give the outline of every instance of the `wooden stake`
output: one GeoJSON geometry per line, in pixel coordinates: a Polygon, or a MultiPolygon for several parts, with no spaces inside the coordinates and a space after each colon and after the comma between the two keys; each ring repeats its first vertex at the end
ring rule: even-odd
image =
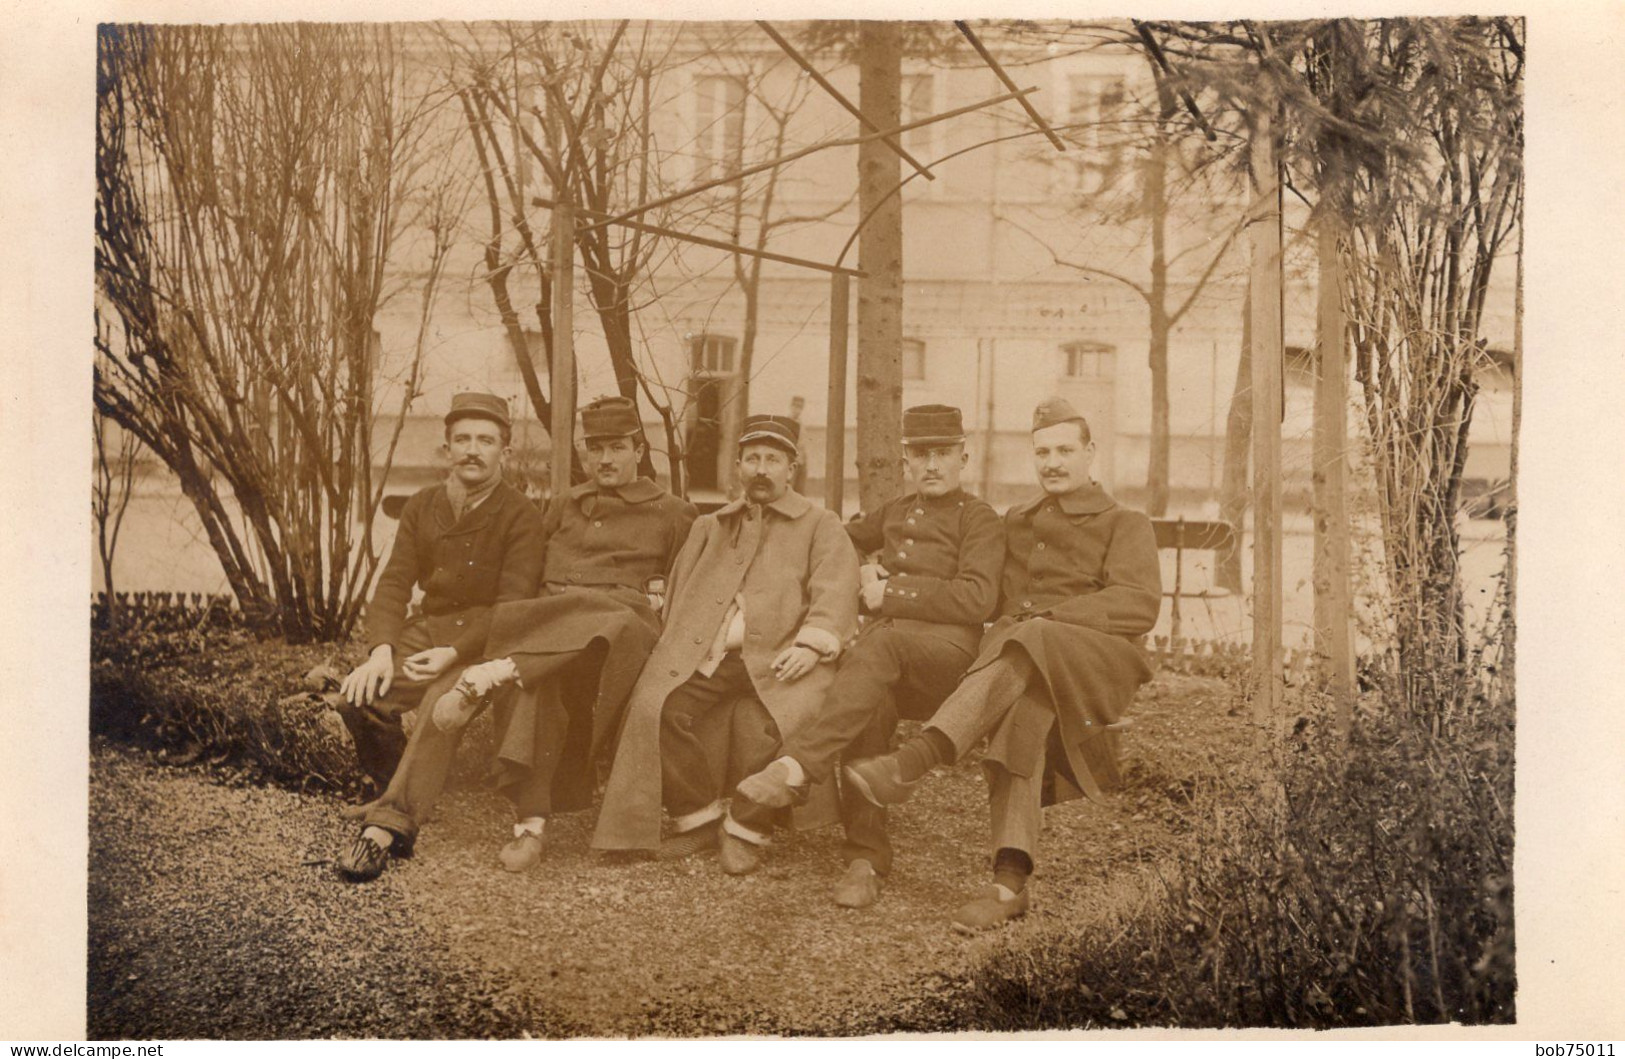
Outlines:
{"type": "Polygon", "coordinates": [[[553,323],[553,360],[550,374],[551,424],[551,487],[553,496],[563,496],[570,489],[571,457],[576,400],[575,385],[575,361],[573,347],[573,276],[574,208],[569,202],[560,202],[554,208],[552,249],[553,287],[552,305],[553,323]]]}
{"type": "Polygon", "coordinates": [[[1253,606],[1252,717],[1262,739],[1272,738],[1280,730],[1284,689],[1281,651],[1282,631],[1281,451],[1283,344],[1283,274],[1279,159],[1270,106],[1257,110],[1250,143],[1249,162],[1253,195],[1249,230],[1252,301],[1253,460],[1253,606]]]}
{"type": "Polygon", "coordinates": [[[1350,578],[1350,529],[1346,496],[1346,408],[1347,398],[1346,325],[1342,297],[1338,220],[1329,214],[1319,222],[1318,352],[1315,385],[1313,441],[1314,531],[1314,614],[1315,646],[1322,689],[1333,698],[1335,730],[1340,745],[1346,744],[1350,731],[1355,682],[1351,621],[1353,605],[1350,578]]]}
{"type": "Polygon", "coordinates": [[[831,272],[831,291],[825,469],[825,507],[841,516],[844,496],[844,474],[846,386],[848,358],[850,279],[845,272],[831,272]]]}

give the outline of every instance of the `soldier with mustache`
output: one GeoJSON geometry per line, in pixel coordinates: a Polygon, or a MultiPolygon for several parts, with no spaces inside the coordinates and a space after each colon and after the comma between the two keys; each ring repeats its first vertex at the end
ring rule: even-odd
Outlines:
{"type": "MultiPolygon", "coordinates": [[[[888,750],[899,719],[925,720],[942,703],[975,658],[985,622],[994,614],[1005,547],[1004,527],[991,505],[961,488],[966,438],[959,408],[932,404],[906,409],[902,423],[903,463],[915,488],[845,527],[858,552],[873,559],[861,568],[861,608],[868,616],[854,644],[844,654],[821,713],[786,738],[779,758],[738,784],[736,799],[772,808],[797,804],[807,797],[811,784],[831,779],[838,756],[870,757],[888,750]]],[[[893,863],[885,810],[872,805],[848,785],[841,790],[840,813],[846,836],[842,854],[848,868],[834,889],[835,904],[859,909],[874,904],[893,863]]]]}
{"type": "Polygon", "coordinates": [[[456,393],[445,419],[445,451],[451,466],[446,480],[410,497],[401,513],[397,534],[365,614],[368,657],[343,680],[336,704],[352,735],[362,769],[381,787],[389,784],[408,742],[399,722],[403,714],[449,690],[464,669],[482,656],[494,604],[533,596],[541,570],[541,513],[522,493],[502,481],[501,468],[512,437],[507,401],[487,393],[456,393]],[[424,590],[420,617],[407,618],[414,587],[424,590]]]}
{"type": "Polygon", "coordinates": [[[978,656],[960,683],[913,738],[892,754],[848,764],[842,778],[877,808],[904,801],[933,769],[959,761],[985,738],[989,740],[983,766],[991,794],[993,879],[953,914],[955,928],[968,932],[995,926],[1027,913],[1043,805],[1082,795],[1096,797],[1119,779],[1114,726],[1151,670],[1141,641],[1157,620],[1161,602],[1160,568],[1153,525],[1143,513],[1122,507],[1090,476],[1095,450],[1086,419],[1062,398],[1049,398],[1035,409],[1031,434],[1034,469],[1043,492],[1005,513],[1006,555],[1001,577],[999,617],[982,639],[978,656]]]}

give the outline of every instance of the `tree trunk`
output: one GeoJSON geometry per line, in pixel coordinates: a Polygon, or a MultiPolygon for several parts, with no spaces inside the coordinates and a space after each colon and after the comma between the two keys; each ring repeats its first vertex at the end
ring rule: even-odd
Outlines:
{"type": "Polygon", "coordinates": [[[1322,686],[1333,700],[1335,730],[1340,746],[1347,744],[1351,726],[1354,685],[1353,647],[1350,626],[1352,614],[1350,527],[1346,499],[1346,440],[1347,368],[1339,235],[1341,224],[1337,210],[1323,208],[1318,224],[1318,340],[1313,429],[1314,639],[1322,686]]]}
{"type": "Polygon", "coordinates": [[[1516,605],[1519,485],[1518,481],[1522,409],[1524,281],[1523,225],[1520,218],[1516,268],[1512,376],[1513,391],[1508,494],[1504,517],[1506,535],[1504,580],[1505,586],[1505,608],[1502,619],[1503,646],[1502,651],[1501,680],[1510,695],[1516,684],[1516,605]]]}
{"type": "MultiPolygon", "coordinates": [[[[900,460],[902,388],[901,370],[903,217],[901,196],[891,194],[900,181],[900,159],[884,143],[873,139],[858,146],[859,216],[869,216],[859,238],[858,268],[866,274],[858,283],[857,372],[857,451],[860,507],[871,512],[902,490],[900,460]]],[[[859,25],[859,108],[880,128],[893,128],[901,122],[901,91],[902,23],[886,21],[865,21],[859,25]]],[[[844,474],[844,468],[826,468],[826,474],[844,474]]]]}
{"type": "Polygon", "coordinates": [[[1147,479],[1147,513],[1154,517],[1166,515],[1170,486],[1171,407],[1169,387],[1168,351],[1171,326],[1167,311],[1168,267],[1166,245],[1166,141],[1162,135],[1156,135],[1150,144],[1145,173],[1143,200],[1150,228],[1151,244],[1150,285],[1150,335],[1148,362],[1151,378],[1151,417],[1147,479]]]}
{"type": "Polygon", "coordinates": [[[1238,593],[1243,588],[1242,573],[1241,533],[1248,508],[1248,463],[1253,407],[1251,380],[1251,288],[1249,283],[1243,302],[1241,348],[1226,421],[1225,447],[1220,496],[1220,518],[1236,528],[1236,544],[1230,551],[1218,557],[1216,580],[1218,587],[1238,593]]]}

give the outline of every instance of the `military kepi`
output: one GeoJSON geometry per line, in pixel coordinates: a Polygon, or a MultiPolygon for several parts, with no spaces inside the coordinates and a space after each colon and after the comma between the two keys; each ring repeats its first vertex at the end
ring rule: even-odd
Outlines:
{"type": "Polygon", "coordinates": [[[739,441],[741,447],[751,443],[768,443],[777,445],[796,457],[799,453],[798,446],[800,426],[799,422],[787,416],[761,414],[747,417],[739,441]]]}
{"type": "Polygon", "coordinates": [[[939,404],[929,404],[912,407],[903,412],[902,440],[905,445],[930,445],[960,443],[966,440],[960,408],[939,404]]]}
{"type": "Polygon", "coordinates": [[[466,418],[484,418],[495,422],[506,428],[512,428],[507,401],[493,394],[477,392],[462,392],[454,395],[444,421],[448,427],[456,420],[466,418]]]}
{"type": "Polygon", "coordinates": [[[1065,422],[1074,421],[1082,423],[1087,431],[1087,421],[1068,401],[1060,397],[1050,397],[1039,403],[1034,412],[1032,427],[1033,432],[1065,422]]]}
{"type": "Polygon", "coordinates": [[[624,396],[600,397],[582,409],[581,415],[583,439],[589,441],[600,438],[618,438],[642,434],[642,424],[634,401],[624,396]]]}

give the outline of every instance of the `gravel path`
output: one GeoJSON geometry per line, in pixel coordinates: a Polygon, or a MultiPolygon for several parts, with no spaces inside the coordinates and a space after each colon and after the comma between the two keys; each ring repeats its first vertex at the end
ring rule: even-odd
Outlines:
{"type": "Polygon", "coordinates": [[[452,790],[418,841],[416,857],[394,863],[377,882],[353,887],[335,876],[330,861],[354,833],[331,800],[271,789],[221,786],[201,769],[162,769],[131,751],[98,745],[92,759],[89,963],[90,1035],[99,1038],[476,1037],[841,1033],[848,1023],[875,1025],[998,947],[1032,944],[1085,920],[1119,915],[1149,891],[1144,873],[1179,837],[1181,803],[1193,776],[1241,759],[1245,738],[1226,687],[1213,681],[1163,676],[1142,692],[1125,758],[1128,784],[1106,807],[1077,802],[1049,810],[1032,915],[1004,930],[969,940],[948,930],[946,916],[986,874],[986,799],[978,769],[968,763],[942,774],[892,817],[898,863],[878,906],[860,912],[834,907],[828,895],[840,872],[838,829],[782,837],[761,873],[741,879],[724,876],[710,855],[681,863],[606,863],[587,852],[592,813],[558,817],[546,866],[527,876],[510,876],[494,866],[509,816],[503,800],[475,786],[452,790]]]}

